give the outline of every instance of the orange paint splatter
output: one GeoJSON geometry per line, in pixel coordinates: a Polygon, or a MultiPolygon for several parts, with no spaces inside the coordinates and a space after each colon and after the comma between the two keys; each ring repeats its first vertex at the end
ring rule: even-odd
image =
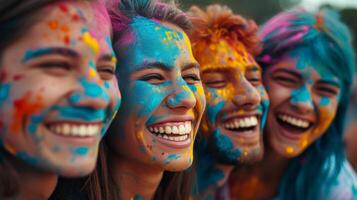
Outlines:
{"type": "Polygon", "coordinates": [[[54,30],[58,28],[58,21],[52,20],[48,22],[48,26],[52,29],[54,30]]]}
{"type": "Polygon", "coordinates": [[[67,25],[63,25],[61,28],[61,32],[62,31],[66,33],[70,32],[69,31],[69,27],[67,25]]]}
{"type": "Polygon", "coordinates": [[[67,46],[68,45],[70,44],[70,38],[67,34],[64,38],[64,42],[67,46]]]}
{"type": "Polygon", "coordinates": [[[34,103],[30,101],[31,97],[31,93],[26,93],[22,98],[15,101],[14,102],[15,112],[13,118],[12,123],[10,127],[11,132],[16,133],[20,131],[23,121],[24,123],[24,118],[35,113],[43,108],[43,100],[42,96],[36,96],[34,103]]]}

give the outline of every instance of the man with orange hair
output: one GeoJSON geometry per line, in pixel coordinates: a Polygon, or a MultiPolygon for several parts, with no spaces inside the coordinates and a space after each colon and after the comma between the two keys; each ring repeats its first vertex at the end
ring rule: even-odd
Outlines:
{"type": "Polygon", "coordinates": [[[201,76],[205,91],[207,103],[206,110],[201,126],[196,148],[197,162],[197,186],[193,192],[196,199],[206,199],[221,198],[216,196],[222,193],[216,190],[224,185],[231,172],[237,164],[254,162],[260,160],[263,154],[262,133],[268,108],[268,98],[261,79],[261,68],[253,58],[260,50],[259,40],[257,36],[257,25],[251,20],[247,20],[240,16],[234,14],[227,6],[211,5],[204,10],[194,6],[190,9],[189,14],[193,24],[193,28],[190,34],[190,38],[192,42],[194,55],[201,67],[201,76]]]}

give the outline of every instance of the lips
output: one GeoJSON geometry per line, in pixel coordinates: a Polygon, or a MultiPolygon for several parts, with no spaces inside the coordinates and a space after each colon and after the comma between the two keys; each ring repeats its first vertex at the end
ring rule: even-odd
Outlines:
{"type": "Polygon", "coordinates": [[[154,124],[147,126],[147,130],[152,134],[156,136],[158,140],[159,141],[164,144],[175,148],[183,148],[189,146],[191,143],[192,121],[182,121],[180,122],[170,122],[160,123],[154,124]]]}

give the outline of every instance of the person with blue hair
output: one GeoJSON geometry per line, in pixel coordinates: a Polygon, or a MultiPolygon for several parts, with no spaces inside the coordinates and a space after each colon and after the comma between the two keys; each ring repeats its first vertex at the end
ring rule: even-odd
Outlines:
{"type": "Polygon", "coordinates": [[[262,161],[249,167],[241,166],[234,171],[230,178],[230,192],[234,199],[330,199],[357,199],[357,181],[356,176],[347,160],[344,152],[342,139],[344,130],[345,115],[349,99],[349,95],[355,69],[354,53],[348,28],[339,20],[337,14],[329,10],[323,10],[316,13],[311,13],[301,9],[296,9],[281,13],[269,20],[261,29],[260,33],[263,49],[257,60],[263,68],[263,79],[270,101],[270,106],[264,135],[265,145],[265,154],[262,161]]]}

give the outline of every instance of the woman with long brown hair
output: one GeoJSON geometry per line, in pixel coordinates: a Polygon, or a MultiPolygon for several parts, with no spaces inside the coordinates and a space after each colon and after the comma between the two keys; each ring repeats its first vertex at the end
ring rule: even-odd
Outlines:
{"type": "Polygon", "coordinates": [[[110,21],[104,6],[98,1],[89,1],[33,0],[23,1],[15,1],[0,2],[0,35],[1,39],[0,48],[0,199],[47,199],[53,191],[59,175],[70,177],[78,177],[90,173],[94,168],[97,156],[99,142],[106,130],[113,115],[120,103],[120,95],[114,74],[115,68],[115,59],[113,50],[110,44],[110,21]],[[100,33],[95,31],[101,29],[100,33]]]}

